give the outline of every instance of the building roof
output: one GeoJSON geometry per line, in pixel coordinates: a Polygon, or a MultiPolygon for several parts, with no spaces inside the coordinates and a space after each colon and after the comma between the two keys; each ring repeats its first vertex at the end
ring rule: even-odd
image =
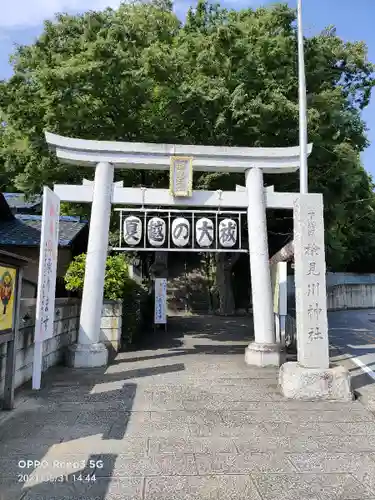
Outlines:
{"type": "Polygon", "coordinates": [[[27,200],[24,193],[5,193],[4,191],[3,195],[11,210],[28,210],[36,208],[42,205],[42,196],[35,196],[27,200]]]}
{"type": "Polygon", "coordinates": [[[0,193],[0,222],[4,221],[13,220],[14,216],[5,198],[1,192],[0,193]]]}
{"type": "MultiPolygon", "coordinates": [[[[40,244],[42,216],[36,215],[17,214],[12,220],[8,220],[0,223],[0,245],[5,246],[39,246],[40,244]]],[[[87,226],[87,221],[81,221],[80,217],[64,216],[60,216],[59,223],[59,247],[69,247],[83,228],[87,226]]]]}

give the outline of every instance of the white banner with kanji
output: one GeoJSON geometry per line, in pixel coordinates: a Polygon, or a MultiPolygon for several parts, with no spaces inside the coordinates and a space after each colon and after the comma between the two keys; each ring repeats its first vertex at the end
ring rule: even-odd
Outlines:
{"type": "Polygon", "coordinates": [[[47,187],[44,187],[43,198],[43,210],[41,232],[38,283],[37,299],[35,333],[35,343],[40,342],[53,337],[54,319],[56,278],[58,252],[60,199],[54,192],[47,187]]]}

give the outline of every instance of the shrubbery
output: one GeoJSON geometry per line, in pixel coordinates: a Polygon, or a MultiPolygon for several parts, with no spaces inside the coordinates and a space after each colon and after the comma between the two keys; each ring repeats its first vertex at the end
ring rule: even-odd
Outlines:
{"type": "MultiPolygon", "coordinates": [[[[128,264],[124,256],[120,255],[116,255],[107,257],[104,288],[104,300],[121,300],[123,305],[122,330],[122,348],[134,342],[143,329],[148,327],[152,318],[151,311],[151,302],[146,289],[129,277],[128,268],[128,264]]],[[[86,258],[86,254],[81,254],[72,261],[65,276],[65,286],[67,290],[80,293],[83,291],[86,258]]]]}

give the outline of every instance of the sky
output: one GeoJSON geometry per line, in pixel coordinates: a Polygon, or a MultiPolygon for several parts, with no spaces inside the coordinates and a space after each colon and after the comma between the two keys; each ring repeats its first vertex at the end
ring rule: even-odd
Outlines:
{"type": "MultiPolygon", "coordinates": [[[[43,29],[43,20],[53,18],[54,13],[59,12],[77,13],[87,10],[98,10],[108,7],[117,8],[122,0],[12,0],[8,1],[4,0],[1,10],[0,25],[0,79],[8,78],[12,73],[9,57],[14,49],[14,44],[31,44],[43,29]]],[[[374,27],[375,11],[375,0],[303,0],[303,20],[304,34],[308,36],[318,32],[330,25],[335,25],[338,35],[346,41],[355,41],[362,40],[368,45],[368,57],[370,61],[375,63],[375,31],[374,27]]],[[[375,180],[375,90],[370,105],[364,112],[363,116],[368,128],[368,138],[371,144],[362,155],[362,160],[366,170],[372,174],[375,180]]],[[[274,0],[221,0],[221,5],[230,8],[245,8],[274,3],[274,0]]],[[[179,18],[183,19],[189,6],[197,3],[193,0],[175,0],[174,9],[179,18]]],[[[292,7],[296,7],[296,0],[289,0],[288,4],[292,7]]]]}

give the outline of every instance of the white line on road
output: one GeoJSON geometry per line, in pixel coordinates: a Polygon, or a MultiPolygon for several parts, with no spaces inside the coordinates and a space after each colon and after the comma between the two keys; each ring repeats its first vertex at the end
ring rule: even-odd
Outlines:
{"type": "Polygon", "coordinates": [[[367,349],[375,349],[375,344],[370,344],[358,345],[354,345],[348,344],[347,346],[352,349],[362,349],[360,350],[367,349]]]}
{"type": "Polygon", "coordinates": [[[359,359],[355,357],[351,358],[351,360],[358,366],[374,380],[375,380],[375,372],[372,370],[364,363],[359,359]]]}

